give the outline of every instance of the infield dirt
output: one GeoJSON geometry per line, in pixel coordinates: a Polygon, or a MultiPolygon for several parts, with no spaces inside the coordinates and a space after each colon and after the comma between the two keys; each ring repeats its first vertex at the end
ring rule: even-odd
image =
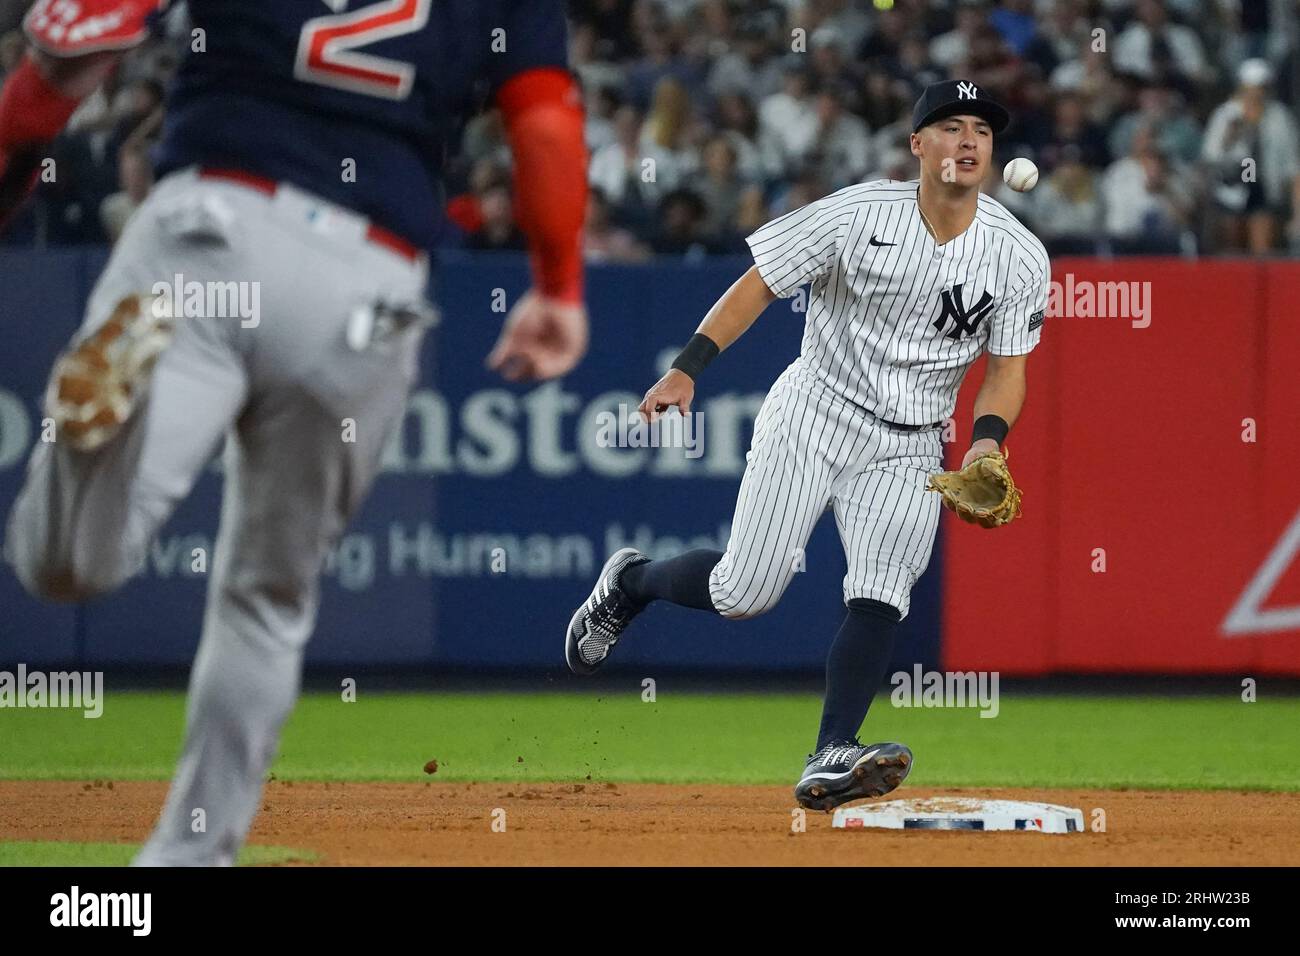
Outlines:
{"type": "MultiPolygon", "coordinates": [[[[974,796],[1043,801],[1078,807],[1091,827],[1096,808],[1105,812],[1105,831],[1069,835],[912,831],[834,831],[828,814],[807,813],[805,832],[793,832],[793,799],[787,786],[684,786],[591,782],[575,784],[331,783],[274,780],[269,783],[249,842],[307,849],[320,854],[315,865],[846,865],[1061,865],[1116,866],[1300,865],[1300,794],[1271,792],[1033,789],[902,789],[898,796],[974,796]],[[504,810],[504,833],[492,830],[496,810],[504,810]]],[[[140,843],[149,831],[166,791],[164,782],[0,781],[0,840],[51,840],[140,843]]]]}

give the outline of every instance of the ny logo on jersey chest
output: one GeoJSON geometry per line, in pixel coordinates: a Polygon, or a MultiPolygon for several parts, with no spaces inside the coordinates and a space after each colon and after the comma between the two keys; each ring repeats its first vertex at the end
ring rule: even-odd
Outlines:
{"type": "Polygon", "coordinates": [[[958,283],[950,290],[942,290],[941,295],[941,310],[939,316],[932,324],[935,329],[943,331],[950,318],[953,322],[952,328],[945,333],[948,338],[959,341],[963,334],[970,335],[974,334],[979,324],[993,307],[993,295],[987,291],[968,309],[963,302],[963,284],[958,283]]]}

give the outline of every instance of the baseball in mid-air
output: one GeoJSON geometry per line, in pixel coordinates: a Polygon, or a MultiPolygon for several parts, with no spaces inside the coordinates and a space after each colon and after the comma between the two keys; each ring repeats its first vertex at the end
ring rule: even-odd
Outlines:
{"type": "Polygon", "coordinates": [[[1007,185],[1019,192],[1027,192],[1035,186],[1039,178],[1039,171],[1037,167],[1030,159],[1019,157],[1008,162],[1004,168],[1003,178],[1007,185]]]}

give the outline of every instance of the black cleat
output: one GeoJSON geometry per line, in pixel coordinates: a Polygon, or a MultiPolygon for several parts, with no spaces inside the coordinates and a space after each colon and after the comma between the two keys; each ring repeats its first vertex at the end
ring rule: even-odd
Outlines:
{"type": "Polygon", "coordinates": [[[808,809],[828,811],[850,801],[883,796],[898,787],[907,776],[912,766],[913,756],[909,748],[900,743],[880,743],[864,746],[855,740],[827,744],[810,757],[800,780],[794,789],[797,803],[808,809]]]}
{"type": "Polygon", "coordinates": [[[622,573],[627,567],[649,561],[642,553],[633,548],[623,548],[613,554],[606,562],[590,596],[575,612],[571,619],[566,635],[565,654],[569,668],[576,674],[587,675],[594,673],[604,662],[624,631],[642,608],[629,600],[620,588],[619,580],[622,573]]]}

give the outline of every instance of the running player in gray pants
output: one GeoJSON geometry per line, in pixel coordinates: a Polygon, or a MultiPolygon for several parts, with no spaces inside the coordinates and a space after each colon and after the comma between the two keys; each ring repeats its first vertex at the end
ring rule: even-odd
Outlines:
{"type": "Polygon", "coordinates": [[[1008,112],[971,83],[953,80],[928,87],[914,108],[911,148],[920,161],[920,180],[853,185],[765,225],[748,239],[756,264],[719,299],[670,371],[648,391],[639,410],[650,421],[674,405],[687,414],[704,365],[743,334],[774,298],[791,296],[803,283],[813,284],[801,353],[773,385],[759,413],[726,551],[698,550],[656,561],[628,547],[611,556],[587,601],[575,611],[566,633],[566,660],[573,671],[587,675],[602,665],[632,619],[651,602],[660,599],[741,620],[773,608],[802,562],[802,550],[824,510],[832,508],[848,562],[842,590],[848,613],[830,649],[821,732],[794,793],[801,806],[827,810],[853,799],[883,795],[897,787],[911,770],[912,753],[899,743],[860,744],[856,737],[890,660],[897,623],[908,613],[911,588],[929,564],[941,502],[926,491],[927,477],[941,469],[941,425],[954,411],[958,389],[969,367],[986,350],[990,361],[975,404],[975,426],[966,462],[998,448],[1023,407],[1026,358],[1039,340],[1051,269],[1042,244],[998,203],[978,191],[991,166],[993,137],[1009,124],[1008,112]]]}
{"type": "MultiPolygon", "coordinates": [[[[484,81],[501,113],[513,153],[518,215],[533,254],[534,287],[515,304],[488,364],[511,380],[553,378],[574,368],[587,346],[579,231],[587,199],[581,99],[567,65],[566,25],[562,0],[420,0],[370,4],[336,12],[314,0],[189,0],[188,11],[212,50],[188,52],[169,94],[157,186],[130,220],[88,303],[82,328],[54,365],[45,404],[56,440],[37,444],[9,521],[4,554],[27,590],[50,599],[85,600],[114,589],[141,569],[151,541],[224,438],[226,483],[201,639],[190,682],[184,749],[158,824],[136,862],[151,865],[231,864],[250,827],[282,727],[297,697],[304,649],[315,625],[322,563],[375,479],[384,443],[402,415],[427,317],[428,250],[438,241],[443,140],[484,81]]],[[[24,96],[42,81],[28,72],[24,96]]]]}

